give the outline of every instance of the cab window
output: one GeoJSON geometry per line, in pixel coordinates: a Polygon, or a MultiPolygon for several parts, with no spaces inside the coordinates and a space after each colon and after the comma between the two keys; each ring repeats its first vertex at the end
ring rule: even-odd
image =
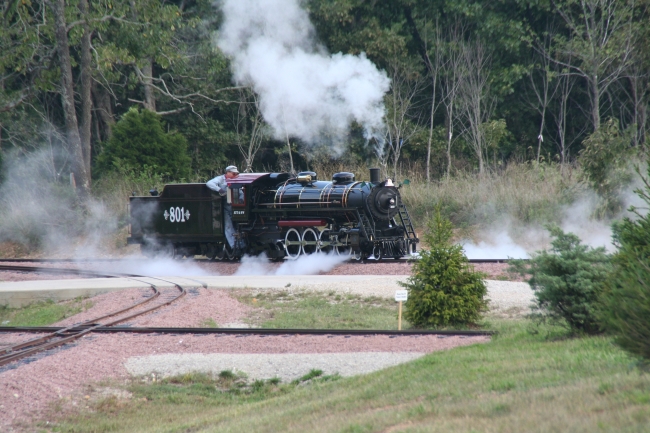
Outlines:
{"type": "Polygon", "coordinates": [[[245,204],[245,189],[242,187],[232,187],[230,192],[231,194],[231,204],[234,206],[244,206],[245,204]]]}

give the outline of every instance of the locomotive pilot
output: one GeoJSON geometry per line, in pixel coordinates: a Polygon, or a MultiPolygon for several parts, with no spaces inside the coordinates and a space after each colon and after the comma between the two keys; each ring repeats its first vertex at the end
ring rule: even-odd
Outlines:
{"type": "MultiPolygon", "coordinates": [[[[239,173],[236,166],[231,165],[225,168],[225,174],[215,177],[206,183],[207,187],[216,192],[223,198],[227,192],[227,181],[238,177],[239,173]]],[[[232,208],[231,204],[224,200],[223,203],[223,208],[225,212],[225,225],[224,229],[227,241],[230,247],[234,249],[235,243],[235,232],[232,220],[232,208]]]]}

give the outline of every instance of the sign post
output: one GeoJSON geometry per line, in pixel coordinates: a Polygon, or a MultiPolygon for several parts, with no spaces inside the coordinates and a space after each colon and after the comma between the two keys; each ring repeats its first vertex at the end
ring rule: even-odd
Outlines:
{"type": "Polygon", "coordinates": [[[402,302],[407,300],[408,293],[407,290],[397,290],[395,293],[395,301],[399,302],[398,319],[398,330],[400,330],[401,331],[402,311],[402,302]]]}

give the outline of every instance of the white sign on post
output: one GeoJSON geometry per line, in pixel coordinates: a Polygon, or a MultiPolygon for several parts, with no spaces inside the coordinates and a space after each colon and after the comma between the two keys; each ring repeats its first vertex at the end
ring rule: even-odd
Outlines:
{"type": "Polygon", "coordinates": [[[407,301],[408,290],[397,290],[395,293],[395,301],[399,302],[403,301],[407,301]]]}

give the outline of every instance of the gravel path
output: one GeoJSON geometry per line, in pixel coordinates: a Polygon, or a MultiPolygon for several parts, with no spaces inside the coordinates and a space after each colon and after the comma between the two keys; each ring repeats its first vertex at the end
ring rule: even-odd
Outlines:
{"type": "Polygon", "coordinates": [[[313,369],[321,370],[324,376],[338,374],[344,377],[368,373],[413,360],[426,354],[421,352],[356,352],[350,353],[286,354],[184,354],[180,355],[170,354],[128,358],[124,366],[130,374],[138,376],[154,375],[161,377],[173,376],[191,372],[198,372],[216,375],[225,370],[243,374],[250,380],[277,378],[286,383],[304,376],[313,369]]]}

